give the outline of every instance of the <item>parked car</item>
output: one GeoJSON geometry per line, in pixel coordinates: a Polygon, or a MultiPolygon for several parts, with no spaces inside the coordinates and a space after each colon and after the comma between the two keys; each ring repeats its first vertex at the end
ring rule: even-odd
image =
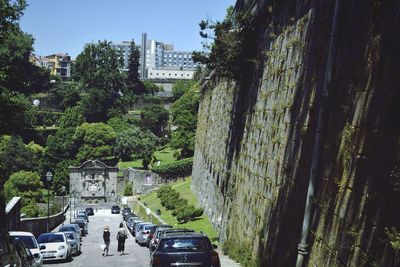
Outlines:
{"type": "Polygon", "coordinates": [[[94,211],[93,208],[89,207],[87,207],[86,210],[87,215],[89,216],[93,216],[94,215],[94,211]]]}
{"type": "Polygon", "coordinates": [[[59,232],[74,231],[76,233],[77,237],[77,238],[80,242],[81,238],[81,231],[78,225],[76,224],[65,224],[67,225],[63,225],[59,227],[59,232]]]}
{"type": "Polygon", "coordinates": [[[67,239],[67,242],[70,244],[71,248],[71,253],[72,255],[76,255],[80,254],[81,250],[81,243],[79,239],[78,239],[75,231],[66,231],[62,233],[64,233],[67,239]]]}
{"type": "Polygon", "coordinates": [[[76,219],[71,223],[76,224],[77,224],[81,230],[81,236],[84,236],[88,234],[88,229],[87,224],[84,220],[80,219],[76,219]]]}
{"type": "Polygon", "coordinates": [[[0,229],[0,267],[5,267],[12,266],[21,267],[21,260],[19,256],[18,255],[16,248],[11,239],[7,231],[3,229],[0,229]]]}
{"type": "Polygon", "coordinates": [[[148,235],[149,237],[150,231],[154,225],[152,224],[142,224],[144,225],[140,225],[137,233],[136,234],[135,238],[136,242],[140,245],[145,245],[147,241],[147,239],[148,235]]]}
{"type": "Polygon", "coordinates": [[[173,227],[169,225],[158,225],[154,227],[154,234],[152,235],[150,240],[148,240],[148,242],[147,247],[150,248],[153,246],[157,245],[161,234],[163,230],[170,229],[173,227]]]}
{"type": "Polygon", "coordinates": [[[18,254],[21,260],[21,266],[26,267],[32,267],[36,266],[36,262],[34,257],[30,250],[27,247],[22,241],[18,240],[14,240],[13,242],[17,251],[18,254]]]}
{"type": "Polygon", "coordinates": [[[131,232],[134,237],[136,236],[136,226],[141,223],[143,223],[143,222],[142,220],[138,220],[136,221],[135,221],[132,223],[131,232]]]}
{"type": "Polygon", "coordinates": [[[120,212],[120,207],[117,205],[113,205],[111,209],[111,213],[114,214],[119,214],[120,212]]]}
{"type": "Polygon", "coordinates": [[[86,209],[81,209],[76,211],[76,215],[86,215],[87,216],[88,215],[86,211],[86,209]]]}
{"type": "Polygon", "coordinates": [[[29,232],[16,231],[12,231],[10,232],[9,233],[10,237],[15,241],[20,241],[24,243],[25,245],[30,251],[34,258],[35,262],[33,266],[37,267],[41,267],[43,264],[43,258],[37,241],[33,234],[29,232]]]}
{"type": "Polygon", "coordinates": [[[82,214],[78,214],[75,218],[76,219],[81,219],[85,220],[86,223],[89,223],[89,217],[86,215],[82,214]]]}
{"type": "Polygon", "coordinates": [[[67,241],[66,237],[65,237],[64,233],[60,232],[54,233],[44,233],[39,236],[37,240],[39,244],[44,261],[53,261],[58,260],[71,261],[71,248],[67,241]]]}
{"type": "Polygon", "coordinates": [[[144,225],[150,225],[153,223],[149,222],[141,222],[136,224],[135,225],[135,229],[134,233],[135,231],[134,237],[135,235],[135,242],[138,243],[138,240],[139,232],[143,231],[142,230],[144,225]]]}
{"type": "Polygon", "coordinates": [[[202,234],[196,233],[188,233],[181,236],[162,237],[159,242],[158,246],[153,246],[152,249],[151,260],[150,265],[154,267],[157,266],[202,266],[221,267],[218,253],[214,250],[215,246],[212,245],[208,237],[202,234]]]}
{"type": "Polygon", "coordinates": [[[129,217],[129,219],[127,219],[126,224],[127,227],[130,232],[133,232],[134,230],[134,224],[137,222],[142,222],[139,217],[129,217]]]}
{"type": "Polygon", "coordinates": [[[122,211],[122,215],[124,220],[125,220],[127,215],[131,213],[131,208],[129,207],[124,207],[122,211]]]}

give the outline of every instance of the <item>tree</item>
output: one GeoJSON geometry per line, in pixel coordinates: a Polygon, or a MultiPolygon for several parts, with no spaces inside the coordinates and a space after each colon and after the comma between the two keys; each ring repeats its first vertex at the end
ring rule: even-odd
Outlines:
{"type": "Polygon", "coordinates": [[[129,129],[130,127],[128,120],[122,117],[112,117],[107,121],[107,125],[113,128],[114,130],[117,134],[121,132],[129,129]]]}
{"type": "Polygon", "coordinates": [[[83,115],[80,106],[75,106],[73,107],[67,108],[62,116],[61,115],[60,122],[60,128],[74,128],[82,124],[84,121],[83,115]]]}
{"type": "Polygon", "coordinates": [[[132,39],[128,60],[128,72],[126,82],[129,91],[133,92],[134,95],[141,95],[146,93],[146,89],[143,83],[140,81],[139,76],[139,70],[140,62],[139,64],[140,56],[140,52],[134,41],[132,39]]]}
{"type": "Polygon", "coordinates": [[[154,94],[158,92],[163,91],[163,88],[148,80],[145,80],[143,83],[147,93],[151,94],[155,95],[154,94]]]}
{"type": "Polygon", "coordinates": [[[53,103],[58,103],[60,109],[64,110],[69,107],[73,107],[77,105],[78,101],[80,101],[80,91],[78,87],[74,84],[58,83],[54,83],[49,91],[49,100],[53,103]]]}
{"type": "Polygon", "coordinates": [[[117,135],[114,151],[117,156],[124,161],[135,159],[144,159],[143,164],[146,169],[151,160],[153,154],[156,148],[157,138],[153,133],[147,130],[143,130],[135,126],[131,126],[131,128],[125,131],[121,132],[117,135]]]}
{"type": "Polygon", "coordinates": [[[40,202],[41,198],[41,194],[40,189],[45,188],[38,173],[29,171],[19,171],[14,173],[13,173],[7,181],[4,186],[4,191],[7,202],[14,196],[20,196],[23,198],[30,198],[40,202]]]}
{"type": "Polygon", "coordinates": [[[54,172],[54,179],[52,183],[52,186],[57,195],[61,195],[62,193],[62,186],[65,186],[69,191],[69,167],[79,165],[79,163],[77,160],[73,160],[67,159],[68,160],[63,160],[57,163],[54,172]]]}
{"type": "Polygon", "coordinates": [[[79,73],[79,78],[87,94],[82,100],[82,108],[86,121],[91,122],[96,122],[105,121],[110,117],[109,110],[113,109],[117,103],[117,99],[120,97],[120,93],[124,90],[124,86],[123,82],[124,78],[122,71],[123,63],[123,59],[121,51],[117,51],[110,46],[110,42],[105,41],[101,42],[99,40],[98,44],[91,44],[85,47],[84,51],[78,55],[75,65],[75,72],[79,73]]]}
{"type": "Polygon", "coordinates": [[[18,22],[23,13],[23,11],[27,5],[25,0],[12,1],[6,0],[1,0],[0,5],[0,14],[2,14],[0,17],[0,45],[8,34],[18,32],[20,30],[18,22]]]}
{"type": "Polygon", "coordinates": [[[8,142],[4,145],[4,150],[0,151],[0,161],[2,164],[2,169],[0,170],[4,178],[8,178],[12,173],[22,170],[29,171],[39,171],[39,162],[35,161],[35,156],[33,152],[25,145],[20,137],[15,136],[11,136],[8,142]]]}
{"type": "Polygon", "coordinates": [[[189,90],[196,82],[192,80],[179,80],[175,82],[172,88],[172,97],[173,101],[175,101],[181,97],[185,92],[189,91],[189,90]]]}
{"type": "Polygon", "coordinates": [[[185,158],[193,156],[194,152],[194,143],[195,135],[197,124],[197,115],[199,104],[199,97],[197,91],[197,86],[194,86],[181,97],[173,103],[171,111],[172,115],[172,120],[171,124],[176,126],[176,130],[173,131],[171,135],[171,146],[176,149],[181,149],[180,158],[185,158]]]}
{"type": "Polygon", "coordinates": [[[206,49],[202,51],[194,51],[192,55],[193,60],[207,65],[208,68],[215,70],[218,75],[234,79],[240,78],[247,64],[253,61],[250,56],[253,51],[248,48],[248,43],[255,38],[253,35],[255,32],[252,23],[253,15],[248,11],[241,11],[233,13],[233,8],[229,6],[225,19],[221,22],[212,22],[209,20],[203,20],[199,23],[200,29],[200,36],[204,38],[203,47],[206,49]],[[207,43],[209,39],[213,40],[211,44],[207,43]]]}
{"type": "Polygon", "coordinates": [[[165,108],[160,105],[148,105],[143,108],[141,114],[141,118],[143,126],[144,127],[150,130],[156,135],[160,137],[164,136],[164,130],[167,125],[169,117],[169,112],[165,108]]]}
{"type": "Polygon", "coordinates": [[[77,148],[77,152],[76,159],[81,163],[87,160],[94,159],[100,159],[113,156],[113,148],[115,144],[116,134],[114,130],[109,126],[103,123],[83,123],[82,125],[77,127],[74,134],[73,139],[77,148]]]}

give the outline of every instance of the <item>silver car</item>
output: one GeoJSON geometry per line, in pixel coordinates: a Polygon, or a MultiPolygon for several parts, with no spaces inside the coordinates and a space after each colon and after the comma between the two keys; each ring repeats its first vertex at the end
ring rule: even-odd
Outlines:
{"type": "Polygon", "coordinates": [[[76,224],[67,224],[60,226],[59,231],[59,232],[74,231],[76,232],[77,239],[80,240],[81,240],[81,232],[79,226],[76,224]]]}
{"type": "Polygon", "coordinates": [[[67,239],[67,242],[70,244],[71,248],[71,253],[72,255],[76,255],[80,254],[81,250],[81,244],[79,239],[78,239],[75,231],[66,231],[62,233],[64,233],[67,239]]]}
{"type": "Polygon", "coordinates": [[[31,252],[34,257],[35,261],[33,265],[35,267],[41,267],[43,264],[43,258],[37,241],[33,234],[29,232],[15,231],[10,231],[9,234],[13,240],[18,240],[24,243],[26,246],[31,252]]]}
{"type": "Polygon", "coordinates": [[[143,245],[147,243],[147,238],[153,225],[154,224],[148,223],[144,224],[139,224],[138,231],[136,231],[136,233],[135,237],[136,241],[139,245],[143,245]]]}

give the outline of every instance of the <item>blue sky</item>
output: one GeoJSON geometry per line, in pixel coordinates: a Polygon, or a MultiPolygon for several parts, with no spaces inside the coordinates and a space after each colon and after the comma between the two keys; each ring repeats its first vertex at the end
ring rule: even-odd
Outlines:
{"type": "Polygon", "coordinates": [[[176,50],[201,50],[201,39],[198,33],[200,20],[207,18],[214,20],[222,20],[225,16],[227,7],[234,4],[236,0],[63,0],[28,0],[28,5],[20,22],[21,29],[34,37],[35,41],[34,45],[35,53],[39,55],[47,55],[59,52],[63,52],[75,57],[83,50],[84,44],[92,41],[105,40],[117,42],[134,39],[139,45],[142,32],[147,32],[148,39],[153,39],[168,43],[173,43],[176,50]]]}

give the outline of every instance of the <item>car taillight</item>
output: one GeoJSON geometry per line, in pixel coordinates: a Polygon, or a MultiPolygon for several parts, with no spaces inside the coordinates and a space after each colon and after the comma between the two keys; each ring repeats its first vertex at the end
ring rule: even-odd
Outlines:
{"type": "Polygon", "coordinates": [[[152,265],[155,266],[161,266],[161,260],[159,256],[155,255],[153,258],[152,265]]]}
{"type": "Polygon", "coordinates": [[[219,258],[218,253],[214,252],[212,252],[212,266],[221,266],[219,265],[220,263],[220,262],[219,258]]]}

